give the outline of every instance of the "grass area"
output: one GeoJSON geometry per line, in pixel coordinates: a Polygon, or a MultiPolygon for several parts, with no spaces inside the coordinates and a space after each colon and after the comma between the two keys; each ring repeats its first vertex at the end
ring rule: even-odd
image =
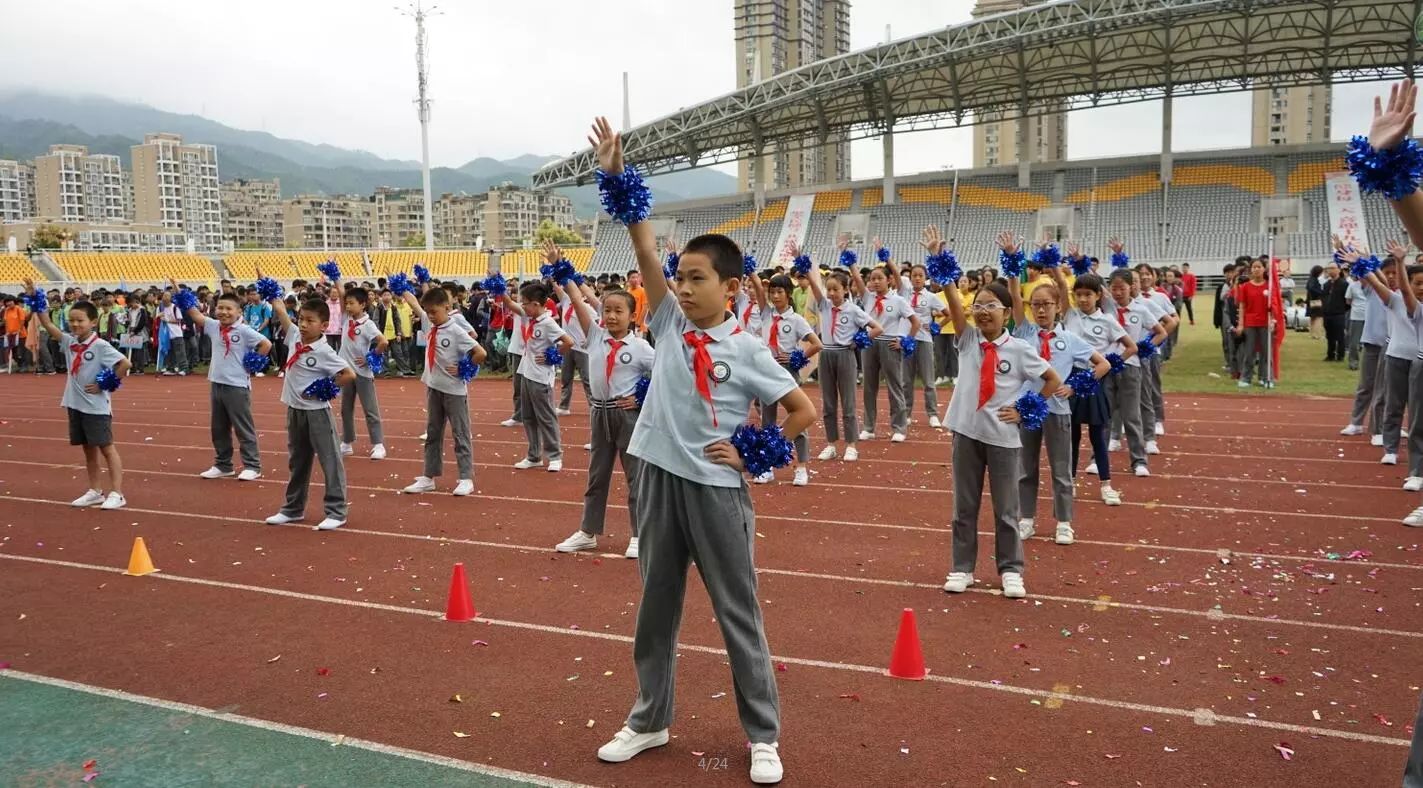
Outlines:
{"type": "Polygon", "coordinates": [[[1325,340],[1313,340],[1307,333],[1288,331],[1281,350],[1280,379],[1270,393],[1258,386],[1242,391],[1221,367],[1223,362],[1218,330],[1211,325],[1214,298],[1197,296],[1194,303],[1197,321],[1196,326],[1182,325],[1178,344],[1173,357],[1164,369],[1163,384],[1166,393],[1228,393],[1244,395],[1282,394],[1287,395],[1351,396],[1356,388],[1359,373],[1348,369],[1347,363],[1325,363],[1325,340]]]}

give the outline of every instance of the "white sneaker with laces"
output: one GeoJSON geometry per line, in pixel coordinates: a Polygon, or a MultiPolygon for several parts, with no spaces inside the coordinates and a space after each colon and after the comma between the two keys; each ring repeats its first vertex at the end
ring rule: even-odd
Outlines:
{"type": "Polygon", "coordinates": [[[1164,423],[1156,422],[1154,426],[1154,434],[1157,436],[1162,436],[1166,434],[1165,429],[1164,423]]]}
{"type": "Polygon", "coordinates": [[[354,452],[353,445],[344,442],[340,444],[339,450],[341,456],[351,456],[354,452]]]}
{"type": "Polygon", "coordinates": [[[1112,439],[1109,442],[1108,450],[1113,452],[1120,451],[1122,446],[1120,441],[1116,439],[1112,439]]]}
{"type": "Polygon", "coordinates": [[[804,467],[798,467],[795,471],[793,482],[793,486],[807,486],[809,481],[808,469],[804,467]]]}
{"type": "Polygon", "coordinates": [[[214,479],[230,477],[235,475],[233,471],[224,471],[214,466],[199,474],[200,478],[207,479],[214,479]]]}
{"type": "Polygon", "coordinates": [[[524,458],[514,464],[515,469],[524,470],[539,467],[543,464],[538,461],[532,461],[526,458],[524,458]]]}
{"type": "Polygon", "coordinates": [[[1251,386],[1250,381],[1242,379],[1237,383],[1237,387],[1241,389],[1249,389],[1251,386]]]}
{"type": "Polygon", "coordinates": [[[1005,598],[1016,599],[1026,598],[1026,592],[1022,577],[1020,573],[1012,572],[1004,572],[1001,579],[1003,590],[1003,594],[1005,598]]]}
{"type": "Polygon", "coordinates": [[[418,436],[419,440],[424,441],[428,440],[427,439],[428,433],[426,432],[427,433],[422,433],[418,436]]]}
{"type": "Polygon", "coordinates": [[[460,479],[451,493],[455,496],[468,496],[474,492],[474,482],[470,479],[460,479]]]}
{"type": "Polygon", "coordinates": [[[843,460],[846,462],[856,462],[859,458],[857,447],[853,446],[850,446],[846,448],[843,460]]]}
{"type": "Polygon", "coordinates": [[[100,505],[105,501],[105,496],[98,490],[91,489],[79,498],[74,500],[71,505],[78,508],[85,508],[100,505]]]}
{"type": "Polygon", "coordinates": [[[271,525],[286,525],[291,523],[300,522],[302,518],[298,517],[289,516],[280,512],[265,519],[265,523],[271,525]]]}
{"type": "Polygon", "coordinates": [[[369,456],[370,459],[377,461],[386,459],[387,455],[387,450],[383,444],[376,444],[372,449],[369,456]]]}
{"type": "Polygon", "coordinates": [[[1397,453],[1385,453],[1379,462],[1384,465],[1397,465],[1397,453]]]}
{"type": "Polygon", "coordinates": [[[1411,492],[1417,492],[1423,489],[1423,477],[1411,476],[1406,478],[1402,486],[1403,490],[1411,492]]]}
{"type": "Polygon", "coordinates": [[[1059,522],[1056,527],[1055,539],[1055,543],[1059,545],[1069,545],[1073,544],[1074,538],[1074,533],[1070,523],[1064,522],[1059,522]]]}
{"type": "Polygon", "coordinates": [[[937,415],[930,417],[929,421],[929,425],[931,428],[938,429],[942,428],[942,424],[940,420],[937,415]]]}
{"type": "Polygon", "coordinates": [[[949,593],[963,593],[974,584],[974,578],[971,573],[951,572],[947,578],[943,590],[949,593]]]}
{"type": "Polygon", "coordinates": [[[515,427],[521,425],[521,421],[511,418],[500,422],[500,426],[509,427],[515,427]]]}
{"type": "Polygon", "coordinates": [[[891,442],[898,443],[906,441],[906,435],[903,433],[897,433],[899,432],[893,434],[891,438],[891,442]]]}
{"type": "Polygon", "coordinates": [[[1035,522],[1033,518],[1022,518],[1018,520],[1017,529],[1021,540],[1026,540],[1032,537],[1035,532],[1035,522]]]}
{"type": "Polygon", "coordinates": [[[758,484],[767,484],[774,480],[774,471],[768,471],[758,476],[754,477],[753,483],[758,484]]]}
{"type": "Polygon", "coordinates": [[[1150,472],[1145,464],[1135,466],[1134,470],[1134,474],[1139,477],[1150,477],[1150,472]]]}
{"type": "Polygon", "coordinates": [[[597,750],[598,758],[603,761],[616,763],[628,761],[645,750],[666,745],[670,738],[667,729],[650,733],[637,733],[625,725],[620,731],[615,734],[613,739],[597,750]]]}
{"type": "Polygon", "coordinates": [[[1096,462],[1092,462],[1086,467],[1085,472],[1090,475],[1099,475],[1098,467],[1096,462]]]}
{"type": "Polygon", "coordinates": [[[556,415],[561,417],[571,415],[571,410],[566,408],[557,408],[556,411],[556,415]]]}
{"type": "Polygon", "coordinates": [[[587,451],[591,451],[592,446],[591,443],[586,443],[584,444],[583,445],[583,450],[587,451]]]}
{"type": "Polygon", "coordinates": [[[260,471],[250,468],[245,468],[237,477],[239,481],[253,481],[261,477],[262,475],[260,471]]]}
{"type": "Polygon", "coordinates": [[[819,454],[816,458],[820,461],[828,461],[836,458],[838,454],[836,447],[833,445],[827,445],[819,454]]]}
{"type": "Polygon", "coordinates": [[[561,472],[563,469],[563,464],[561,459],[557,460],[550,460],[547,466],[547,472],[561,472]]]}
{"type": "Polygon", "coordinates": [[[753,783],[760,784],[774,784],[780,782],[783,778],[783,768],[776,745],[772,744],[758,743],[752,745],[751,754],[750,778],[753,783]]]}
{"type": "Polygon", "coordinates": [[[126,499],[122,494],[117,491],[111,491],[103,502],[100,508],[104,510],[114,510],[122,508],[126,505],[126,499]]]}
{"type": "Polygon", "coordinates": [[[1405,526],[1417,527],[1423,526],[1423,505],[1412,512],[1401,521],[1405,526]]]}
{"type": "Polygon", "coordinates": [[[858,440],[871,440],[875,439],[875,435],[873,432],[862,430],[858,436],[858,440]]]}
{"type": "Polygon", "coordinates": [[[637,560],[639,557],[639,537],[631,537],[624,553],[624,558],[637,560]]]}
{"type": "Polygon", "coordinates": [[[1101,488],[1100,493],[1104,504],[1108,506],[1120,506],[1122,502],[1119,492],[1109,485],[1104,484],[1101,488]]]}
{"type": "Polygon", "coordinates": [[[1371,438],[1370,442],[1372,446],[1379,447],[1383,446],[1383,438],[1381,434],[1373,434],[1371,438]]]}
{"type": "Polygon", "coordinates": [[[410,494],[424,493],[434,491],[436,487],[434,480],[428,477],[420,476],[415,479],[413,483],[403,489],[403,492],[410,494]]]}
{"type": "Polygon", "coordinates": [[[1159,446],[1155,440],[1148,440],[1145,445],[1145,452],[1150,455],[1156,455],[1160,454],[1159,446]]]}
{"type": "Polygon", "coordinates": [[[1339,434],[1347,436],[1353,436],[1362,435],[1365,430],[1362,425],[1349,424],[1345,428],[1341,429],[1339,434]]]}
{"type": "Polygon", "coordinates": [[[569,537],[555,547],[556,552],[569,553],[595,549],[597,545],[597,537],[580,530],[569,537]]]}
{"type": "Polygon", "coordinates": [[[323,519],[314,529],[315,530],[323,531],[332,530],[342,527],[346,521],[327,517],[329,518],[323,519]]]}

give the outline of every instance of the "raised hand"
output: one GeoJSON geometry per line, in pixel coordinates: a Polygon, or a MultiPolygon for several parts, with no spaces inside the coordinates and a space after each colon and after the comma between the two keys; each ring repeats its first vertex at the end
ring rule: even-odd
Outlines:
{"type": "Polygon", "coordinates": [[[1369,133],[1369,142],[1376,150],[1383,151],[1395,148],[1411,135],[1416,114],[1414,109],[1417,96],[1417,87],[1412,80],[1405,80],[1391,86],[1387,107],[1383,105],[1381,98],[1376,96],[1374,102],[1374,114],[1369,133]]]}
{"type": "Polygon", "coordinates": [[[1124,243],[1120,238],[1113,236],[1107,242],[1109,249],[1114,253],[1121,253],[1124,248],[1124,243]]]}
{"type": "Polygon", "coordinates": [[[546,260],[550,265],[556,263],[563,257],[560,248],[550,239],[545,239],[543,247],[543,253],[546,260]]]}
{"type": "Polygon", "coordinates": [[[1336,251],[1343,252],[1346,248],[1346,246],[1342,239],[1336,234],[1331,234],[1331,240],[1332,248],[1336,251]]]}
{"type": "Polygon", "coordinates": [[[601,169],[611,175],[617,175],[623,173],[624,167],[622,141],[619,134],[613,130],[606,117],[598,117],[592,125],[593,135],[587,138],[594,149],[601,169]]]}
{"type": "Polygon", "coordinates": [[[1021,248],[1014,235],[1008,231],[1001,231],[996,238],[996,245],[1005,252],[1012,254],[1016,253],[1021,248]]]}
{"type": "Polygon", "coordinates": [[[852,239],[850,234],[846,233],[842,233],[837,239],[837,244],[839,251],[844,252],[849,246],[852,239]]]}
{"type": "Polygon", "coordinates": [[[1075,242],[1068,242],[1066,248],[1067,256],[1072,259],[1076,259],[1082,257],[1080,246],[1075,242]]]}
{"type": "Polygon", "coordinates": [[[921,234],[921,244],[928,254],[933,255],[939,253],[945,243],[941,236],[937,225],[932,225],[925,228],[921,234]]]}
{"type": "Polygon", "coordinates": [[[1396,240],[1391,239],[1387,241],[1386,248],[1389,256],[1397,260],[1402,261],[1407,259],[1408,251],[1406,247],[1396,240]]]}
{"type": "Polygon", "coordinates": [[[27,294],[33,294],[35,291],[35,285],[31,277],[24,277],[22,280],[27,294]]]}
{"type": "Polygon", "coordinates": [[[879,250],[883,247],[881,239],[879,236],[875,236],[872,242],[875,253],[878,254],[879,250]]]}

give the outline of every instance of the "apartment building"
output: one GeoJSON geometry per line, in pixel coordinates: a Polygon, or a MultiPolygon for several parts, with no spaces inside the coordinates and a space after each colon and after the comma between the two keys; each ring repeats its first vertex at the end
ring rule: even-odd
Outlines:
{"type": "Polygon", "coordinates": [[[239,179],[220,184],[224,239],[235,248],[251,248],[270,249],[283,247],[281,191],[279,178],[270,181],[239,179]]]}
{"type": "Polygon", "coordinates": [[[180,135],[168,133],[146,134],[143,144],[131,147],[134,202],[134,217],[137,222],[181,230],[199,252],[220,252],[223,248],[223,231],[218,164],[215,146],[203,144],[185,144],[180,135]]]}
{"type": "Polygon", "coordinates": [[[424,228],[424,200],[422,190],[409,188],[377,187],[373,199],[375,210],[375,230],[377,247],[404,247],[410,239],[423,238],[424,228]]]}
{"type": "Polygon", "coordinates": [[[375,244],[376,206],[374,202],[357,196],[335,197],[313,196],[300,196],[281,203],[283,246],[290,248],[320,249],[357,248],[373,248],[375,244]]]}
{"type": "Polygon", "coordinates": [[[124,208],[123,171],[119,157],[106,154],[92,154],[82,145],[52,144],[47,154],[35,158],[33,165],[35,192],[35,214],[63,222],[89,222],[96,223],[124,221],[127,217],[124,208]]]}
{"type": "Polygon", "coordinates": [[[16,222],[33,217],[36,213],[36,200],[34,170],[32,166],[11,160],[0,160],[0,222],[16,222]]]}

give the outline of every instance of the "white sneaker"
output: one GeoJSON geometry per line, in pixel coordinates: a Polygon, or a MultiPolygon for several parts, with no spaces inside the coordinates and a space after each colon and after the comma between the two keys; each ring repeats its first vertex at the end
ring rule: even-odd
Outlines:
{"type": "Polygon", "coordinates": [[[207,479],[214,479],[230,477],[235,475],[234,471],[224,471],[214,466],[198,474],[200,478],[207,479]]]}
{"type": "Polygon", "coordinates": [[[1134,470],[1134,474],[1139,477],[1150,477],[1150,472],[1145,464],[1135,466],[1134,470]]]}
{"type": "Polygon", "coordinates": [[[458,496],[467,496],[473,493],[474,489],[474,482],[470,479],[461,479],[453,490],[451,495],[458,496]]]}
{"type": "Polygon", "coordinates": [[[1401,521],[1405,526],[1417,527],[1423,526],[1423,507],[1419,507],[1412,512],[1401,521]]]}
{"type": "Polygon", "coordinates": [[[1004,572],[1001,579],[1003,590],[1003,594],[1005,598],[1018,599],[1026,597],[1026,591],[1021,574],[1014,572],[1004,572]]]}
{"type": "Polygon", "coordinates": [[[97,490],[91,489],[79,498],[72,501],[72,506],[80,508],[86,508],[102,504],[105,500],[103,493],[97,490]]]}
{"type": "Polygon", "coordinates": [[[250,468],[245,468],[237,477],[239,481],[253,481],[261,477],[262,475],[260,471],[250,468]]]}
{"type": "Polygon", "coordinates": [[[637,560],[639,557],[639,537],[631,537],[624,553],[624,558],[637,560]]]}
{"type": "Polygon", "coordinates": [[[302,518],[298,517],[288,516],[280,512],[265,519],[265,523],[271,525],[286,525],[291,523],[300,522],[302,518]]]}
{"type": "Polygon", "coordinates": [[[768,471],[752,479],[754,484],[767,484],[774,480],[774,471],[768,471]]]}
{"type": "Polygon", "coordinates": [[[571,415],[571,410],[566,408],[557,408],[556,411],[556,415],[561,417],[571,415]]]}
{"type": "Polygon", "coordinates": [[[929,421],[929,425],[931,428],[938,429],[942,428],[942,423],[939,418],[935,415],[930,417],[929,421]]]}
{"type": "Polygon", "coordinates": [[[1340,435],[1353,436],[1361,435],[1366,431],[1362,425],[1349,424],[1344,428],[1340,430],[1340,435]]]}
{"type": "Polygon", "coordinates": [[[853,446],[848,446],[846,449],[843,460],[846,462],[857,462],[859,457],[857,447],[853,446]]]}
{"type": "Polygon", "coordinates": [[[809,482],[808,468],[800,467],[795,470],[793,482],[793,486],[807,486],[809,482]]]}
{"type": "Polygon", "coordinates": [[[521,422],[515,419],[511,418],[500,422],[500,426],[509,427],[513,427],[520,426],[521,422]]]}
{"type": "Polygon", "coordinates": [[[1085,472],[1090,475],[1097,475],[1099,474],[1097,463],[1093,462],[1086,467],[1085,472]]]}
{"type": "Polygon", "coordinates": [[[340,444],[339,451],[341,456],[351,456],[354,452],[353,445],[344,442],[340,444]]]}
{"type": "Polygon", "coordinates": [[[1148,440],[1145,445],[1145,452],[1150,455],[1156,455],[1160,454],[1159,446],[1155,440],[1148,440]]]}
{"type": "Polygon", "coordinates": [[[1403,484],[1403,490],[1411,492],[1417,492],[1423,489],[1423,477],[1411,476],[1406,478],[1403,484]]]}
{"type": "Polygon", "coordinates": [[[584,444],[583,445],[583,450],[587,451],[591,451],[592,447],[591,443],[586,443],[584,444]]]}
{"type": "Polygon", "coordinates": [[[1109,451],[1115,452],[1121,450],[1121,443],[1118,439],[1113,439],[1109,441],[1109,451]]]}
{"type": "Polygon", "coordinates": [[[818,461],[828,461],[836,458],[838,454],[836,447],[833,445],[827,445],[817,457],[818,461]]]}
{"type": "Polygon", "coordinates": [[[862,430],[858,436],[858,440],[864,441],[865,440],[874,440],[876,435],[872,432],[862,430]]]}
{"type": "Polygon", "coordinates": [[[1385,465],[1397,465],[1397,453],[1385,453],[1381,459],[1380,462],[1385,465]]]}
{"type": "Polygon", "coordinates": [[[376,444],[372,449],[369,456],[370,459],[377,461],[386,459],[387,455],[387,450],[383,444],[376,444]]]}
{"type": "Polygon", "coordinates": [[[1074,533],[1070,523],[1064,522],[1059,522],[1056,527],[1055,543],[1059,545],[1069,545],[1073,544],[1074,538],[1074,533]]]}
{"type": "Polygon", "coordinates": [[[963,593],[974,584],[974,576],[970,573],[953,572],[948,575],[946,582],[943,587],[944,591],[950,593],[963,593]]]}
{"type": "Polygon", "coordinates": [[[1123,503],[1119,492],[1110,486],[1104,484],[1101,488],[1100,493],[1104,504],[1108,506],[1119,506],[1123,503]]]}
{"type": "Polygon", "coordinates": [[[561,459],[557,460],[551,460],[548,462],[547,469],[548,472],[561,472],[563,469],[563,464],[561,459]]]}
{"type": "Polygon", "coordinates": [[[597,540],[596,536],[584,532],[580,530],[569,537],[555,547],[556,552],[569,553],[595,549],[597,545],[597,540]]]}
{"type": "Polygon", "coordinates": [[[1242,379],[1238,382],[1237,387],[1241,389],[1249,389],[1251,386],[1250,381],[1242,379]]]}
{"type": "Polygon", "coordinates": [[[265,372],[259,372],[255,374],[255,377],[265,377],[265,372]]]}
{"type": "Polygon", "coordinates": [[[100,508],[104,510],[114,510],[122,508],[126,505],[126,499],[122,494],[116,491],[111,491],[103,502],[100,508]]]}
{"type": "Polygon", "coordinates": [[[599,759],[606,762],[624,762],[649,749],[666,745],[670,739],[667,729],[655,732],[638,734],[625,725],[608,743],[599,748],[597,754],[599,759]]]}
{"type": "Polygon", "coordinates": [[[1160,422],[1156,422],[1154,426],[1154,434],[1157,436],[1161,436],[1165,435],[1165,428],[1164,424],[1160,422]]]}
{"type": "Polygon", "coordinates": [[[513,467],[516,469],[523,470],[535,468],[541,466],[543,462],[537,461],[532,461],[525,458],[515,463],[513,467]]]}
{"type": "Polygon", "coordinates": [[[1022,518],[1018,521],[1017,528],[1020,539],[1026,540],[1032,537],[1035,532],[1035,522],[1033,518],[1022,518]]]}
{"type": "Polygon", "coordinates": [[[1371,436],[1371,445],[1377,447],[1381,447],[1383,444],[1383,438],[1381,434],[1375,434],[1371,436]]]}
{"type": "Polygon", "coordinates": [[[347,522],[344,520],[337,520],[329,517],[322,520],[314,529],[320,531],[333,530],[342,527],[347,522]]]}
{"type": "Polygon", "coordinates": [[[891,442],[896,443],[904,442],[906,440],[906,436],[904,433],[900,433],[896,432],[891,436],[891,442]]]}
{"type": "Polygon", "coordinates": [[[403,492],[410,494],[424,493],[434,491],[436,487],[434,480],[428,477],[422,476],[418,476],[413,483],[403,489],[403,492]]]}
{"type": "Polygon", "coordinates": [[[751,754],[750,778],[753,783],[760,784],[774,784],[780,782],[783,778],[783,766],[777,750],[777,746],[772,744],[759,743],[752,745],[751,754]]]}

